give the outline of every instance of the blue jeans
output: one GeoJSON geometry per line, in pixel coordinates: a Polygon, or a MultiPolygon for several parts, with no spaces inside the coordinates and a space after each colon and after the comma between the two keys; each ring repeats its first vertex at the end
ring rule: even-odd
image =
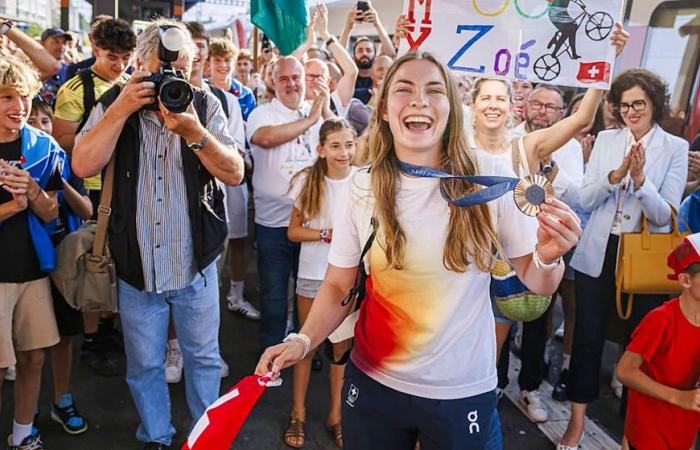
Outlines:
{"type": "Polygon", "coordinates": [[[126,380],[141,420],[136,436],[141,442],[159,442],[169,446],[175,431],[171,419],[169,390],[165,379],[164,362],[169,321],[171,310],[184,362],[186,396],[189,409],[194,421],[219,397],[221,368],[220,363],[218,339],[220,317],[219,312],[219,296],[216,264],[212,263],[187,287],[177,290],[160,293],[140,291],[119,279],[119,304],[124,336],[127,367],[126,380]]]}
{"type": "Polygon", "coordinates": [[[295,278],[297,273],[300,245],[287,240],[287,228],[271,228],[255,223],[255,234],[258,247],[258,271],[261,294],[261,323],[259,335],[260,343],[263,348],[280,343],[284,337],[287,323],[288,299],[288,282],[290,274],[295,278]]]}
{"type": "Polygon", "coordinates": [[[344,445],[345,450],[413,450],[418,439],[422,450],[502,450],[501,428],[497,408],[497,397],[494,391],[466,398],[449,400],[437,400],[414,396],[396,391],[375,381],[350,362],[346,365],[344,384],[341,392],[344,445]]]}

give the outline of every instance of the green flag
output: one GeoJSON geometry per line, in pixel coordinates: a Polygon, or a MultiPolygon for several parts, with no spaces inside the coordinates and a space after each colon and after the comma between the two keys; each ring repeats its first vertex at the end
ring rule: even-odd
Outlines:
{"type": "Polygon", "coordinates": [[[282,55],[289,55],[306,40],[306,30],[309,20],[309,15],[306,0],[250,0],[251,22],[266,34],[277,47],[282,55]]]}

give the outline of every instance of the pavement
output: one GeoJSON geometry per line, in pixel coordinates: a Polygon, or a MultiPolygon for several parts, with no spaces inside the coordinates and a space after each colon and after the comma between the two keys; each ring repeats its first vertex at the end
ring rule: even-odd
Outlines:
{"type": "MultiPolygon", "coordinates": [[[[123,355],[116,356],[122,367],[122,376],[107,378],[95,375],[75,358],[72,386],[72,390],[77,406],[89,423],[89,430],[81,436],[68,436],[57,423],[50,421],[51,388],[50,359],[47,355],[40,401],[40,416],[38,425],[47,450],[136,450],[142,447],[134,438],[139,419],[123,376],[125,361],[123,355]]],[[[266,450],[287,449],[281,438],[291,407],[291,370],[283,375],[284,383],[281,387],[267,390],[245,424],[232,448],[239,450],[266,450]]],[[[232,314],[225,310],[225,293],[222,287],[220,343],[222,354],[230,367],[230,376],[222,380],[221,391],[225,392],[239,380],[253,371],[258,358],[257,323],[232,314]]],[[[336,448],[324,426],[328,405],[328,361],[324,360],[323,371],[312,373],[307,402],[307,421],[306,450],[330,450],[336,448]]],[[[504,449],[531,450],[553,449],[555,445],[505,397],[499,408],[504,438],[504,449]]],[[[170,386],[173,423],[177,431],[172,447],[179,449],[186,438],[192,422],[186,404],[184,382],[170,386]]],[[[623,424],[617,415],[617,401],[613,399],[606,382],[603,386],[603,400],[591,406],[591,415],[619,441],[623,424]]],[[[0,449],[4,449],[4,441],[11,429],[11,413],[13,402],[13,383],[5,382],[2,389],[2,410],[0,417],[0,449]]],[[[253,251],[246,286],[246,297],[257,305],[255,262],[253,251]]],[[[607,350],[605,357],[606,365],[600,376],[609,380],[614,351],[607,350]]],[[[549,348],[554,356],[560,352],[560,342],[555,340],[549,348]]],[[[551,383],[556,381],[556,356],[549,376],[551,383]]],[[[555,326],[561,319],[561,313],[558,309],[555,318],[555,326]]],[[[228,279],[223,279],[222,286],[228,287],[228,279]]],[[[76,338],[76,350],[79,346],[80,338],[76,338]]]]}

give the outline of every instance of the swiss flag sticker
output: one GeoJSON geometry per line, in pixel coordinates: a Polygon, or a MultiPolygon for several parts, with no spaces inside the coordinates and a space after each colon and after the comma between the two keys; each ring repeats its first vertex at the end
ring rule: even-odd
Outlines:
{"type": "Polygon", "coordinates": [[[583,83],[608,82],[610,77],[610,64],[604,61],[597,61],[595,62],[584,62],[580,63],[579,70],[577,76],[577,80],[583,83]]]}

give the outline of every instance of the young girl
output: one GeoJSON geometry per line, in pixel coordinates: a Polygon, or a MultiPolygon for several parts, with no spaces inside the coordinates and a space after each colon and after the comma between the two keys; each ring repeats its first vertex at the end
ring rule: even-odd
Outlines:
{"type": "MultiPolygon", "coordinates": [[[[325,274],[328,263],[328,256],[333,233],[333,209],[338,199],[338,194],[355,171],[351,164],[355,153],[356,137],[354,130],[345,119],[332,118],[325,121],[320,130],[318,151],[319,157],[313,165],[301,171],[292,178],[290,193],[295,200],[287,237],[292,241],[301,243],[300,259],[297,286],[299,321],[304,324],[325,274]]],[[[313,354],[310,353],[294,367],[293,407],[290,421],[284,436],[285,444],[295,448],[304,447],[305,401],[313,354]]],[[[338,447],[343,447],[340,396],[345,366],[332,364],[330,370],[330,388],[331,406],[326,425],[338,447]]],[[[348,348],[346,343],[333,344],[334,359],[338,360],[348,348]]]]}
{"type": "Polygon", "coordinates": [[[255,372],[279,377],[280,370],[302,360],[342,323],[349,310],[340,303],[354,285],[363,248],[371,233],[372,222],[376,223],[376,237],[368,255],[367,291],[355,329],[355,343],[341,393],[344,443],[346,450],[413,450],[419,437],[423,447],[444,450],[501,449],[500,425],[496,408],[496,345],[489,291],[493,250],[507,257],[529,290],[542,295],[551,295],[559,284],[564,268],[559,259],[576,244],[581,231],[577,217],[567,206],[555,199],[548,200],[537,219],[523,215],[516,207],[511,193],[491,202],[463,208],[450,205],[442,195],[457,199],[477,190],[474,184],[463,180],[423,178],[435,169],[458,176],[478,174],[476,163],[467,148],[459,93],[446,67],[428,53],[408,53],[390,67],[380,92],[369,138],[371,170],[359,170],[347,185],[346,197],[340,199],[333,224],[335,229],[326,275],[300,333],[288,336],[285,342],[265,350],[255,372]],[[424,168],[412,172],[401,162],[424,168]]]}

